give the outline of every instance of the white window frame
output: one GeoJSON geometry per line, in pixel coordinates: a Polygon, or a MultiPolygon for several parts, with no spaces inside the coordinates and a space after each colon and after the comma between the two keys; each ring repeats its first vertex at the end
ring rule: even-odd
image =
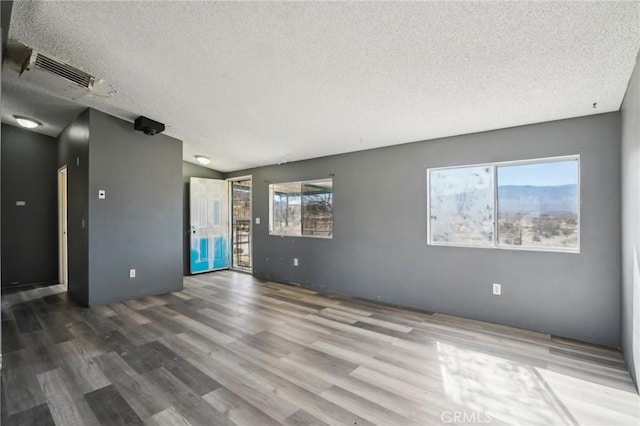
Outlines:
{"type": "Polygon", "coordinates": [[[487,249],[551,252],[572,253],[579,254],[581,249],[581,208],[582,204],[581,181],[581,161],[580,154],[520,160],[470,164],[431,168],[426,168],[427,218],[427,241],[428,245],[436,246],[459,247],[487,249]],[[511,246],[498,244],[498,228],[497,224],[498,216],[498,168],[506,166],[571,161],[573,160],[577,161],[577,193],[578,197],[577,216],[577,248],[552,248],[528,246],[511,246]],[[468,167],[492,167],[493,173],[493,188],[494,192],[493,201],[493,233],[492,244],[484,245],[460,244],[448,242],[433,242],[431,236],[431,222],[430,177],[431,171],[465,168],[468,167]]]}
{"type": "MultiPolygon", "coordinates": [[[[331,235],[327,236],[321,235],[297,235],[279,234],[274,232],[273,215],[273,207],[274,185],[285,184],[300,184],[301,188],[305,184],[310,184],[316,182],[331,181],[332,187],[332,210],[334,205],[333,186],[333,177],[326,178],[323,178],[306,180],[296,181],[279,182],[269,183],[269,235],[283,238],[284,237],[301,238],[299,237],[308,238],[333,239],[334,226],[333,219],[336,215],[332,212],[332,230],[331,235]]],[[[301,194],[301,221],[302,219],[302,192],[301,194]]]]}

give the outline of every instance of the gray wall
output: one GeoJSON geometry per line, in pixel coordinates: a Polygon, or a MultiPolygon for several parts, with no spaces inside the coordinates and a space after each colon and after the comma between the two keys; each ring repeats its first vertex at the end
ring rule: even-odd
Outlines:
{"type": "Polygon", "coordinates": [[[605,114],[422,142],[235,172],[228,176],[253,175],[253,216],[261,218],[261,225],[254,225],[254,274],[275,280],[297,283],[328,291],[536,330],[589,342],[613,346],[620,345],[620,133],[618,113],[605,114]],[[582,188],[581,233],[581,254],[427,246],[426,168],[498,161],[528,159],[581,153],[582,188]],[[320,239],[268,236],[268,183],[328,177],[332,172],[334,176],[334,239],[320,239]],[[503,284],[501,297],[492,296],[491,289],[494,282],[503,284]],[[292,257],[300,258],[300,266],[293,267],[292,257]]]}
{"type": "Polygon", "coordinates": [[[182,203],[182,142],[165,135],[149,136],[133,129],[133,124],[90,109],[89,180],[89,305],[96,305],[182,289],[182,236],[183,216],[182,203]],[[106,189],[106,200],[98,200],[98,190],[106,189]],[[130,268],[136,269],[136,278],[129,278],[130,268]]]}
{"type": "MultiPolygon", "coordinates": [[[[2,40],[2,51],[4,51],[4,47],[6,46],[10,20],[13,5],[13,1],[6,1],[4,2],[0,2],[0,17],[2,40]]],[[[1,329],[0,332],[0,352],[2,347],[1,342],[1,329]]],[[[0,368],[2,363],[2,355],[0,354],[0,368]]],[[[2,55],[0,52],[0,64],[3,60],[2,55]]],[[[0,267],[2,263],[2,258],[0,254],[0,267]]],[[[0,89],[0,100],[1,98],[1,87],[0,89]]],[[[1,301],[1,291],[0,293],[0,303],[1,301]]],[[[0,144],[1,142],[1,134],[0,136],[0,144]]],[[[1,230],[0,235],[1,237],[1,230]]],[[[0,73],[1,76],[1,70],[0,73]]],[[[1,219],[1,213],[0,216],[1,219]]]]}
{"type": "Polygon", "coordinates": [[[191,177],[217,179],[224,179],[223,173],[185,161],[183,161],[183,228],[183,274],[186,276],[191,275],[190,268],[190,219],[189,196],[189,183],[191,177]]]}
{"type": "Polygon", "coordinates": [[[638,386],[638,371],[640,367],[637,363],[640,355],[640,346],[634,348],[633,335],[635,326],[635,334],[640,333],[640,312],[634,308],[634,299],[637,304],[640,299],[640,272],[636,268],[640,263],[640,129],[640,61],[637,61],[621,108],[622,160],[622,274],[621,338],[622,348],[632,377],[638,386]],[[634,352],[637,358],[634,360],[634,352]]]}
{"type": "Polygon", "coordinates": [[[164,135],[148,136],[133,130],[133,124],[94,110],[86,110],[59,135],[59,165],[68,164],[69,292],[73,299],[84,305],[97,305],[150,295],[180,290],[182,286],[182,209],[181,205],[182,141],[164,135]],[[106,190],[106,200],[98,199],[98,190],[106,190]],[[136,269],[136,278],[129,278],[129,269],[136,269]]]}
{"type": "Polygon", "coordinates": [[[2,123],[1,166],[2,198],[2,233],[1,245],[3,262],[2,267],[2,286],[33,283],[58,282],[57,245],[57,144],[54,138],[8,125],[2,123]],[[25,201],[27,206],[21,207],[16,205],[16,201],[25,201]]]}
{"type": "Polygon", "coordinates": [[[88,245],[88,210],[89,202],[88,198],[89,168],[88,160],[90,131],[89,126],[89,110],[85,110],[76,120],[68,125],[58,136],[58,163],[60,167],[67,165],[67,181],[68,203],[67,213],[68,265],[68,287],[69,295],[77,302],[85,306],[89,304],[88,245]]]}
{"type": "Polygon", "coordinates": [[[3,0],[0,4],[0,18],[2,38],[2,43],[3,51],[6,46],[8,39],[8,35],[11,17],[13,4],[13,0],[3,0]]]}

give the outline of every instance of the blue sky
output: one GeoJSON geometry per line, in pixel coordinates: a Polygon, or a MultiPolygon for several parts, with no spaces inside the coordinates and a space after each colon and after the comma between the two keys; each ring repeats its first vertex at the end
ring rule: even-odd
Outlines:
{"type": "Polygon", "coordinates": [[[515,185],[550,186],[556,186],[572,184],[577,184],[578,174],[578,160],[569,160],[567,161],[560,161],[530,164],[523,164],[498,167],[498,186],[515,185]]]}

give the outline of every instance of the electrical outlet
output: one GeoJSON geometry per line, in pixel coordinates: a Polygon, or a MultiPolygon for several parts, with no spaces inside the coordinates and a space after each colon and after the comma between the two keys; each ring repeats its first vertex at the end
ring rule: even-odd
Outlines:
{"type": "Polygon", "coordinates": [[[255,219],[255,224],[258,225],[260,224],[260,219],[261,218],[257,217],[255,219]]]}
{"type": "Polygon", "coordinates": [[[501,296],[501,284],[493,283],[493,295],[501,296]]]}
{"type": "Polygon", "coordinates": [[[293,265],[295,266],[299,266],[299,259],[297,258],[293,258],[293,265]]]}
{"type": "Polygon", "coordinates": [[[134,269],[130,269],[129,277],[131,278],[135,278],[136,276],[136,270],[134,269]]]}

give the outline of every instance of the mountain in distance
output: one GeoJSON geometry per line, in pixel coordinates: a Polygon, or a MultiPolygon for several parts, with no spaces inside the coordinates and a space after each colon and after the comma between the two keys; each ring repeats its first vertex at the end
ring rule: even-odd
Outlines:
{"type": "Polygon", "coordinates": [[[528,213],[534,213],[542,215],[564,216],[569,215],[577,215],[578,204],[577,202],[578,196],[576,183],[571,185],[551,186],[506,185],[498,187],[499,212],[501,216],[518,215],[525,215],[528,213]]]}

